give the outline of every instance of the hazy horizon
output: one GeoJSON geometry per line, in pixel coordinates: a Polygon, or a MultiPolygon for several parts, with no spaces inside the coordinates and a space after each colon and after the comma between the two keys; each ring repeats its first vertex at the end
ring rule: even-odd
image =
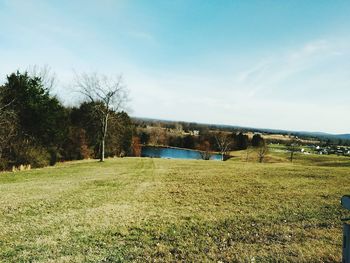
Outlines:
{"type": "Polygon", "coordinates": [[[73,78],[73,71],[95,71],[106,74],[122,74],[126,85],[130,91],[132,116],[172,120],[297,131],[324,132],[339,134],[350,133],[349,101],[350,93],[350,37],[348,32],[350,25],[350,2],[344,1],[220,1],[88,1],[50,1],[36,0],[24,1],[14,0],[10,1],[0,0],[0,56],[3,62],[0,66],[2,83],[6,75],[18,69],[23,70],[32,65],[49,65],[56,74],[59,82],[55,91],[65,103],[72,103],[77,99],[68,88],[73,78]]]}
{"type": "Polygon", "coordinates": [[[238,124],[233,124],[213,123],[202,122],[192,121],[187,121],[172,119],[161,119],[149,117],[135,116],[132,115],[131,117],[137,119],[153,120],[157,121],[172,122],[178,122],[193,123],[207,125],[228,126],[236,127],[241,128],[245,128],[255,130],[270,130],[275,131],[273,130],[279,131],[292,132],[296,132],[317,133],[321,133],[332,135],[350,135],[350,133],[333,133],[320,131],[300,130],[290,130],[275,128],[264,127],[246,126],[242,126],[238,124]]]}

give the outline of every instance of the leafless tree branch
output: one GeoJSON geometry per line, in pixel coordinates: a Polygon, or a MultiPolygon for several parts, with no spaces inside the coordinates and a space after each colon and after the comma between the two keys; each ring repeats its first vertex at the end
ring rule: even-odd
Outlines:
{"type": "Polygon", "coordinates": [[[104,162],[104,157],[105,139],[107,134],[108,128],[108,124],[112,115],[111,112],[118,112],[125,108],[126,104],[128,101],[128,93],[122,81],[122,77],[118,76],[115,78],[104,75],[100,75],[96,73],[84,73],[80,74],[75,74],[75,85],[79,92],[88,100],[94,104],[97,113],[100,121],[101,127],[101,132],[100,136],[101,140],[101,156],[100,160],[104,162]]]}
{"type": "Polygon", "coordinates": [[[216,142],[220,150],[221,156],[222,156],[222,160],[224,160],[225,154],[226,156],[228,152],[231,145],[232,145],[232,141],[229,137],[229,135],[225,134],[221,132],[215,135],[216,142]]]}
{"type": "Polygon", "coordinates": [[[34,66],[30,66],[27,70],[28,74],[33,77],[38,77],[40,78],[44,88],[48,91],[52,91],[55,87],[57,83],[57,79],[56,75],[51,69],[48,65],[43,65],[45,66],[40,67],[36,65],[32,65],[34,66]]]}

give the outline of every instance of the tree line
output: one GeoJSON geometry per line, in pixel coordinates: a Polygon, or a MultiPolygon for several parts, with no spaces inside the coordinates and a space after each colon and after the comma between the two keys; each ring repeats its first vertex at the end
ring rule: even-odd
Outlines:
{"type": "Polygon", "coordinates": [[[133,121],[125,111],[128,100],[128,95],[120,77],[114,78],[96,74],[75,74],[74,86],[79,93],[82,101],[74,106],[66,106],[51,92],[56,79],[44,67],[45,71],[20,72],[18,71],[7,75],[5,82],[0,88],[0,170],[6,170],[23,165],[33,167],[41,167],[49,165],[53,165],[57,162],[90,158],[95,158],[103,161],[105,157],[119,156],[141,156],[141,145],[162,145],[201,150],[204,159],[213,151],[220,152],[224,158],[230,150],[244,150],[251,146],[256,147],[265,145],[265,141],[260,134],[255,134],[251,139],[242,132],[229,132],[225,130],[209,130],[206,126],[193,123],[163,123],[152,123],[151,127],[140,121],[133,121]],[[199,134],[195,135],[188,133],[197,127],[199,134]],[[177,133],[169,132],[174,129],[177,133]]]}
{"type": "Polygon", "coordinates": [[[217,130],[211,130],[202,128],[197,135],[190,134],[191,130],[185,130],[180,123],[178,125],[174,124],[170,126],[166,123],[156,123],[150,122],[148,126],[143,122],[136,122],[137,132],[137,136],[141,145],[169,146],[182,148],[193,149],[202,151],[205,155],[202,159],[206,159],[206,156],[210,156],[210,152],[220,152],[223,156],[228,156],[228,152],[232,151],[245,150],[250,147],[256,148],[265,146],[266,143],[263,137],[258,133],[254,134],[251,139],[250,137],[242,132],[232,132],[217,130]]]}
{"type": "Polygon", "coordinates": [[[52,79],[48,79],[45,74],[32,74],[18,71],[7,75],[5,82],[0,88],[0,171],[21,165],[29,165],[33,167],[40,167],[54,164],[59,161],[75,160],[89,158],[100,158],[103,162],[104,156],[123,156],[132,154],[132,144],[135,128],[128,114],[124,110],[124,104],[127,100],[127,95],[120,78],[116,80],[95,74],[85,74],[77,75],[75,83],[83,99],[78,105],[71,107],[63,105],[57,97],[51,94],[52,79]]]}

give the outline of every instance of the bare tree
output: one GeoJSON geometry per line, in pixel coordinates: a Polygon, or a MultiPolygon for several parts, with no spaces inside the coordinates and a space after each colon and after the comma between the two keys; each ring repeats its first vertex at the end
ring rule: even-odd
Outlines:
{"type": "Polygon", "coordinates": [[[151,129],[150,136],[150,140],[153,145],[164,145],[166,142],[166,132],[164,128],[162,127],[160,123],[158,123],[153,127],[151,129]]]}
{"type": "Polygon", "coordinates": [[[294,153],[300,151],[299,142],[297,139],[292,139],[290,143],[287,146],[287,151],[289,151],[290,155],[290,162],[293,162],[294,157],[294,153]]]}
{"type": "Polygon", "coordinates": [[[182,135],[183,133],[183,127],[181,123],[177,122],[175,124],[175,129],[176,133],[182,135]]]}
{"type": "Polygon", "coordinates": [[[79,75],[76,73],[75,86],[83,96],[91,102],[94,103],[96,113],[100,122],[100,145],[101,143],[100,152],[100,162],[104,161],[105,157],[105,142],[108,129],[108,124],[111,117],[111,113],[120,111],[125,108],[126,104],[128,101],[128,94],[126,89],[122,82],[122,78],[123,77],[119,76],[115,78],[104,75],[100,75],[96,73],[89,74],[85,73],[79,75]]]}
{"type": "Polygon", "coordinates": [[[210,143],[207,141],[203,141],[200,145],[199,149],[199,153],[202,159],[204,160],[208,160],[210,159],[212,155],[210,149],[210,143]]]}
{"type": "Polygon", "coordinates": [[[57,80],[56,75],[51,69],[48,65],[43,65],[45,66],[40,67],[36,65],[32,65],[34,66],[30,66],[27,70],[28,74],[33,77],[39,77],[41,80],[41,82],[46,90],[50,92],[51,91],[53,90],[57,83],[57,80]]]}
{"type": "Polygon", "coordinates": [[[262,163],[265,157],[268,152],[268,148],[265,143],[261,143],[257,148],[257,153],[259,162],[262,163]]]}
{"type": "Polygon", "coordinates": [[[221,132],[216,134],[215,133],[215,137],[217,145],[220,151],[220,153],[222,157],[222,161],[224,161],[224,159],[227,154],[229,150],[231,145],[232,145],[232,140],[229,135],[221,132]]]}

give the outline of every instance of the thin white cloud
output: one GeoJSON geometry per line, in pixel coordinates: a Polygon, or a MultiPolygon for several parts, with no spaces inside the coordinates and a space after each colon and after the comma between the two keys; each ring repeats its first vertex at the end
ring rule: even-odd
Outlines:
{"type": "Polygon", "coordinates": [[[290,51],[287,55],[287,59],[289,63],[298,62],[301,60],[304,61],[305,59],[309,59],[310,57],[324,55],[324,54],[329,52],[332,47],[330,43],[328,41],[324,40],[317,40],[305,44],[304,46],[296,50],[290,51]]]}
{"type": "MultiPolygon", "coordinates": [[[[314,89],[318,87],[304,85],[304,82],[310,82],[309,78],[315,78],[314,80],[320,84],[325,80],[322,74],[332,72],[339,63],[344,63],[345,59],[340,57],[345,53],[349,51],[349,48],[341,46],[336,42],[322,40],[320,41],[314,41],[307,43],[300,48],[289,50],[281,54],[276,54],[264,59],[249,69],[239,72],[236,77],[237,84],[244,89],[252,96],[257,96],[275,91],[280,92],[282,89],[291,88],[291,82],[298,82],[298,87],[294,87],[295,91],[299,92],[303,89],[314,89]],[[318,71],[316,75],[313,71],[317,71],[319,67],[326,65],[326,67],[318,71]],[[339,56],[342,61],[334,61],[339,59],[339,56]],[[309,71],[309,76],[304,75],[309,71]]],[[[334,86],[343,81],[349,82],[349,78],[345,79],[334,79],[334,86]]]]}

